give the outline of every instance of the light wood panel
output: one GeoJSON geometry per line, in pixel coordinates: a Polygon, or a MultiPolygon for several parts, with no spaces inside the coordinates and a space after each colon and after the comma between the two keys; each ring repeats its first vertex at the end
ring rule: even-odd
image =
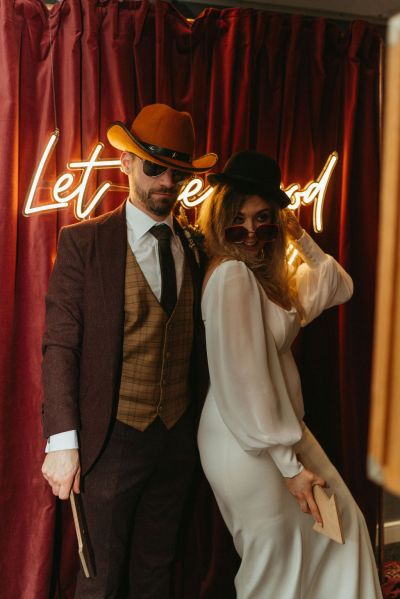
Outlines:
{"type": "Polygon", "coordinates": [[[382,176],[380,199],[380,216],[376,306],[373,358],[372,401],[371,406],[368,466],[369,477],[392,492],[400,495],[400,14],[389,20],[386,58],[382,176]]]}

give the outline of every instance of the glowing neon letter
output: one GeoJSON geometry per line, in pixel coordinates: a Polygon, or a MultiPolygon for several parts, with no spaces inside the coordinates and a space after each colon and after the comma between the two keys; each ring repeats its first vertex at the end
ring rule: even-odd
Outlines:
{"type": "MultiPolygon", "coordinates": [[[[72,184],[74,180],[73,174],[66,173],[59,177],[59,178],[56,182],[53,188],[52,195],[55,201],[61,203],[65,202],[65,198],[62,197],[58,194],[67,190],[72,184]]],[[[68,202],[67,200],[66,206],[68,202]]]]}
{"type": "Polygon", "coordinates": [[[64,173],[57,180],[52,189],[52,198],[55,202],[33,206],[34,201],[39,181],[47,165],[51,154],[59,138],[59,132],[57,129],[51,136],[32,179],[29,189],[25,206],[22,213],[27,216],[31,214],[45,211],[54,210],[67,207],[73,198],[77,198],[74,210],[76,219],[83,219],[90,215],[112,184],[109,182],[104,182],[96,191],[90,199],[87,206],[84,205],[84,198],[89,178],[91,173],[94,168],[111,168],[120,166],[120,160],[96,160],[104,146],[99,142],[94,149],[88,161],[74,162],[68,164],[67,166],[70,170],[79,169],[83,171],[79,182],[76,188],[67,195],[63,195],[66,191],[70,189],[74,182],[74,175],[70,173],[64,173]]]}
{"type": "Polygon", "coordinates": [[[178,201],[181,201],[183,205],[187,208],[191,208],[196,206],[203,202],[212,193],[213,189],[212,187],[208,187],[201,195],[197,195],[203,190],[204,184],[203,179],[195,178],[190,180],[188,184],[185,186],[178,197],[178,201]],[[191,196],[195,198],[194,200],[190,200],[191,196]]]}
{"type": "MultiPolygon", "coordinates": [[[[76,197],[77,199],[75,207],[75,215],[78,219],[82,219],[89,215],[95,208],[107,190],[112,185],[109,182],[103,183],[100,187],[90,199],[88,205],[84,209],[84,197],[89,178],[93,169],[97,167],[104,167],[103,161],[97,161],[96,160],[99,154],[104,147],[103,143],[98,143],[94,149],[88,161],[76,162],[70,163],[67,165],[69,169],[82,169],[81,179],[75,190],[63,199],[68,202],[76,197]]],[[[108,165],[109,160],[104,162],[108,165]]]]}
{"type": "Polygon", "coordinates": [[[313,211],[313,227],[315,232],[322,232],[323,228],[323,222],[322,215],[324,202],[329,181],[334,168],[338,160],[338,156],[337,152],[332,152],[324,166],[321,173],[317,179],[308,183],[302,191],[298,184],[294,184],[289,187],[285,191],[291,200],[291,204],[287,207],[293,210],[297,210],[302,205],[308,205],[314,202],[313,211]]]}
{"type": "Polygon", "coordinates": [[[314,231],[318,232],[322,232],[323,228],[322,212],[328,183],[334,168],[338,160],[338,154],[334,151],[328,159],[317,181],[318,189],[314,197],[313,218],[313,223],[314,231]]]}
{"type": "Polygon", "coordinates": [[[54,203],[33,207],[32,205],[41,175],[47,165],[49,158],[59,138],[59,131],[57,128],[51,136],[37,167],[31,182],[28,193],[27,198],[23,212],[24,215],[29,215],[35,213],[67,207],[68,206],[68,202],[56,200],[60,203],[55,205],[54,203]]]}

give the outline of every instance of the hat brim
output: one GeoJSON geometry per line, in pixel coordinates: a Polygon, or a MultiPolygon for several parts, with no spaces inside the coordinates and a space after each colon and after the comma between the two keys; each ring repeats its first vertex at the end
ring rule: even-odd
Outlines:
{"type": "Polygon", "coordinates": [[[111,145],[119,150],[131,152],[143,159],[152,161],[160,165],[178,169],[187,172],[204,173],[211,169],[218,162],[218,156],[212,152],[195,159],[190,162],[186,162],[158,155],[153,154],[146,149],[141,143],[122,122],[116,121],[110,125],[107,131],[107,137],[111,145]]]}
{"type": "Polygon", "coordinates": [[[212,173],[207,175],[207,181],[211,186],[215,186],[219,184],[224,185],[229,185],[241,193],[257,193],[264,197],[265,199],[274,201],[281,208],[287,207],[290,203],[290,197],[281,189],[272,189],[247,177],[232,176],[222,173],[212,173]]]}

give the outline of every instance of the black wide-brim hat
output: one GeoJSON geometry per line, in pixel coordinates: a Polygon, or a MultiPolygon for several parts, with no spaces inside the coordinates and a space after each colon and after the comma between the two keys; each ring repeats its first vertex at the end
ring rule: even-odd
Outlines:
{"type": "Polygon", "coordinates": [[[249,194],[256,194],[261,196],[267,200],[273,201],[281,208],[285,208],[290,202],[289,196],[280,188],[281,182],[281,172],[278,163],[273,159],[261,153],[249,150],[239,152],[231,156],[225,165],[221,173],[212,173],[207,175],[207,179],[210,185],[225,184],[229,185],[239,192],[249,194]]]}

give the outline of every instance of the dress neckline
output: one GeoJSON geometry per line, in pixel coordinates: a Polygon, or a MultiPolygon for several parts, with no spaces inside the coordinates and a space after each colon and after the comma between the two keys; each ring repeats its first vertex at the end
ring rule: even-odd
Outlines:
{"type": "MultiPolygon", "coordinates": [[[[268,297],[268,296],[264,289],[255,276],[251,269],[248,269],[254,277],[258,286],[261,290],[264,296],[268,301],[270,303],[277,308],[284,312],[288,314],[293,314],[298,315],[297,309],[293,305],[288,309],[285,308],[268,297]]],[[[236,261],[239,262],[238,260],[224,260],[214,268],[213,272],[211,273],[203,290],[202,295],[201,301],[203,301],[204,297],[212,279],[213,279],[215,273],[219,267],[228,262],[236,261]]]]}

